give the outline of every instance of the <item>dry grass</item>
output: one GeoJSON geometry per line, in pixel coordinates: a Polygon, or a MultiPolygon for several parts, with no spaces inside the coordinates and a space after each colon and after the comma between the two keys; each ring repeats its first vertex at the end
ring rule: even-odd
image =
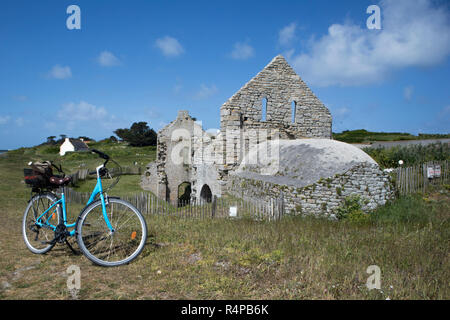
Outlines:
{"type": "MultiPolygon", "coordinates": [[[[449,299],[449,191],[402,200],[380,212],[373,221],[358,224],[297,217],[287,218],[279,222],[257,222],[246,219],[234,220],[198,220],[153,216],[147,217],[149,236],[147,245],[140,257],[129,265],[113,268],[104,268],[93,265],[85,257],[73,255],[66,246],[58,245],[46,255],[35,255],[28,251],[21,237],[21,219],[29,192],[21,182],[23,165],[27,159],[23,157],[0,157],[0,205],[2,209],[0,216],[0,253],[0,299],[73,299],[66,285],[67,278],[66,269],[73,263],[81,268],[81,290],[78,294],[78,299],[387,299],[449,299]],[[376,264],[381,268],[381,290],[368,290],[365,285],[369,276],[366,272],[367,266],[376,264]],[[417,210],[422,219],[403,220],[404,210],[417,210]]],[[[76,217],[78,211],[72,210],[72,218],[76,217]]]]}

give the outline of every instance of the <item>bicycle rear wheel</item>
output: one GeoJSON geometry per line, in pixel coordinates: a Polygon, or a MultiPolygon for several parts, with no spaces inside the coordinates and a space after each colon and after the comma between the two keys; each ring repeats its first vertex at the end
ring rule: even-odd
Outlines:
{"type": "Polygon", "coordinates": [[[79,247],[83,253],[88,259],[97,264],[103,266],[117,266],[131,262],[140,254],[144,247],[147,236],[147,228],[145,220],[141,213],[132,205],[126,201],[115,198],[109,198],[105,206],[108,218],[114,231],[109,229],[104,218],[103,213],[101,200],[97,200],[83,210],[78,219],[77,226],[77,239],[79,247]]]}
{"type": "Polygon", "coordinates": [[[53,193],[44,193],[33,196],[29,202],[24,214],[22,224],[22,233],[25,243],[29,250],[36,254],[42,254],[47,252],[52,249],[55,244],[50,242],[54,239],[54,229],[59,223],[61,215],[61,209],[59,205],[57,205],[43,215],[44,212],[50,208],[53,204],[59,200],[53,193]]]}

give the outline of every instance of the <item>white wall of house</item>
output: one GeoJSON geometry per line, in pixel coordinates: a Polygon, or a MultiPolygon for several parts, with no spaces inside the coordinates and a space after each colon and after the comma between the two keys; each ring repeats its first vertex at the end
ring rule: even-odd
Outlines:
{"type": "Polygon", "coordinates": [[[73,145],[70,141],[69,138],[65,138],[65,139],[64,143],[60,146],[60,150],[59,154],[62,156],[64,156],[66,152],[71,152],[75,151],[75,149],[73,145]]]}

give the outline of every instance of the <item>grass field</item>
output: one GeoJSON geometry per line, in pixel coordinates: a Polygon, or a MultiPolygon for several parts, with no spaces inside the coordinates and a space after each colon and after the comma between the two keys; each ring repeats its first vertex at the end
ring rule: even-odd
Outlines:
{"type": "MultiPolygon", "coordinates": [[[[376,211],[369,220],[359,223],[297,217],[289,217],[277,222],[258,222],[247,219],[236,220],[216,219],[197,220],[155,216],[147,216],[149,235],[147,245],[140,257],[129,265],[108,269],[95,266],[82,256],[73,255],[65,245],[59,245],[45,255],[33,255],[26,247],[21,236],[21,218],[31,191],[22,183],[23,169],[29,160],[41,158],[41,149],[31,150],[25,149],[0,156],[0,236],[0,299],[73,299],[67,288],[67,267],[77,264],[81,270],[81,288],[77,299],[387,299],[450,299],[449,280],[450,201],[448,189],[436,190],[425,195],[417,195],[400,199],[376,211]],[[371,264],[381,268],[381,290],[368,290],[365,283],[370,275],[365,272],[371,264]]],[[[64,166],[74,171],[82,162],[90,166],[99,160],[89,155],[81,155],[86,158],[64,160],[64,166]]],[[[148,162],[154,151],[149,149],[145,156],[131,156],[126,152],[117,155],[121,163],[137,161],[148,162]]],[[[120,182],[129,186],[116,190],[123,192],[137,186],[131,177],[120,182]]],[[[75,219],[81,207],[72,205],[70,218],[75,219]]]]}
{"type": "Polygon", "coordinates": [[[349,143],[364,143],[376,141],[389,141],[412,140],[428,139],[449,138],[450,134],[419,134],[416,136],[409,133],[389,132],[372,132],[362,129],[357,130],[347,130],[340,133],[333,133],[333,139],[349,143]]]}

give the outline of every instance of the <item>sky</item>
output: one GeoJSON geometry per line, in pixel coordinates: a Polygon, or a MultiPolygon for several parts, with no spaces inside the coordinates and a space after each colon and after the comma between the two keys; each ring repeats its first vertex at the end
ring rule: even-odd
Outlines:
{"type": "Polygon", "coordinates": [[[201,121],[204,129],[220,128],[220,106],[269,63],[277,54],[282,54],[315,94],[332,111],[334,132],[357,129],[377,131],[420,133],[450,133],[450,2],[443,0],[383,0],[327,1],[321,0],[159,1],[43,0],[39,1],[3,0],[0,9],[0,150],[34,146],[46,141],[49,136],[87,136],[97,140],[110,137],[117,128],[129,128],[134,122],[143,121],[157,131],[176,118],[178,110],[189,110],[190,115],[201,121]],[[380,29],[368,29],[368,19],[372,22],[374,11],[366,11],[373,4],[380,9],[380,29]],[[79,20],[73,20],[75,11],[69,10],[72,4],[80,9],[79,20]],[[79,21],[79,29],[70,27],[79,21]]]}

